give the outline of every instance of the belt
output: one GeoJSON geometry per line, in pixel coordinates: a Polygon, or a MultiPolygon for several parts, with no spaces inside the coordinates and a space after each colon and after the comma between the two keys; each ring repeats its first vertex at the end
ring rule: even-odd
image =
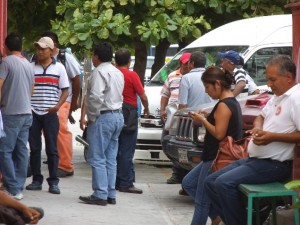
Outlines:
{"type": "Polygon", "coordinates": [[[248,157],[251,159],[258,159],[267,161],[271,161],[278,162],[288,165],[292,165],[293,161],[293,160],[280,161],[269,158],[262,158],[252,157],[248,157]]]}
{"type": "Polygon", "coordinates": [[[120,113],[123,111],[120,109],[116,109],[118,110],[108,110],[100,111],[101,116],[102,114],[111,113],[120,113]]]}

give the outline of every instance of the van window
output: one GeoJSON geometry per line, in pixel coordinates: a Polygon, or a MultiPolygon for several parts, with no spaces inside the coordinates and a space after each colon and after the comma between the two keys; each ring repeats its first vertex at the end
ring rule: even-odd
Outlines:
{"type": "Polygon", "coordinates": [[[281,54],[292,56],[292,47],[267,47],[269,48],[264,48],[259,50],[252,55],[247,61],[244,66],[244,68],[254,80],[255,82],[258,86],[266,84],[267,81],[265,75],[265,66],[267,61],[272,55],[281,54]]]}
{"type": "Polygon", "coordinates": [[[217,53],[220,52],[225,52],[229,50],[234,50],[238,52],[244,52],[249,47],[247,46],[214,46],[210,47],[204,47],[185,49],[181,51],[176,55],[160,70],[156,74],[151,80],[148,84],[149,85],[153,86],[162,85],[165,81],[170,73],[173,71],[177,70],[179,67],[179,59],[183,53],[188,52],[193,53],[191,52],[200,51],[206,54],[207,60],[206,66],[217,65],[219,64],[217,58],[217,53]]]}

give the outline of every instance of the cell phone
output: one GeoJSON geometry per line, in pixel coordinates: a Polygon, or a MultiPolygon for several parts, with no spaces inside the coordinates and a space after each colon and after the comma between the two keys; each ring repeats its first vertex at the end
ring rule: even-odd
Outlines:
{"type": "Polygon", "coordinates": [[[244,132],[243,134],[243,138],[253,135],[249,132],[244,132]]]}
{"type": "Polygon", "coordinates": [[[196,113],[192,111],[187,112],[192,115],[195,115],[196,113]]]}

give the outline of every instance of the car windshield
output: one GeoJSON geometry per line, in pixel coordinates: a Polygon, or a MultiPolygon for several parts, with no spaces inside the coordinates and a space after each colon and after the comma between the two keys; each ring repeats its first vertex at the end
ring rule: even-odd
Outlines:
{"type": "Polygon", "coordinates": [[[147,85],[152,86],[158,86],[162,85],[165,81],[168,75],[169,74],[173,71],[177,70],[179,67],[179,59],[183,53],[188,52],[193,53],[191,52],[199,51],[204,52],[207,58],[207,62],[206,66],[218,65],[219,63],[217,57],[217,53],[220,52],[225,52],[229,50],[234,50],[238,52],[242,53],[249,47],[247,46],[214,46],[212,47],[204,47],[185,49],[180,52],[171,59],[166,65],[162,67],[150,81],[147,85]]]}

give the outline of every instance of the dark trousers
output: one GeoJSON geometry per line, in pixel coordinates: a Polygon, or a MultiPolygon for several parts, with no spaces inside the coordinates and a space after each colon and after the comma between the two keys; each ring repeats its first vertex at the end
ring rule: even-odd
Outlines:
{"type": "Polygon", "coordinates": [[[33,177],[33,181],[42,184],[43,182],[43,176],[41,173],[41,159],[42,141],[41,137],[42,131],[45,138],[45,147],[47,156],[49,176],[47,179],[49,185],[57,185],[59,181],[57,177],[58,161],[57,143],[57,139],[59,128],[59,123],[57,114],[51,114],[39,115],[33,112],[33,122],[31,127],[29,131],[30,157],[30,162],[31,170],[33,177]]]}
{"type": "Polygon", "coordinates": [[[116,186],[121,187],[128,188],[132,186],[135,181],[135,174],[133,160],[135,149],[137,137],[138,129],[134,130],[136,131],[125,132],[127,131],[122,131],[119,137],[119,147],[117,157],[117,173],[116,186]]]}

